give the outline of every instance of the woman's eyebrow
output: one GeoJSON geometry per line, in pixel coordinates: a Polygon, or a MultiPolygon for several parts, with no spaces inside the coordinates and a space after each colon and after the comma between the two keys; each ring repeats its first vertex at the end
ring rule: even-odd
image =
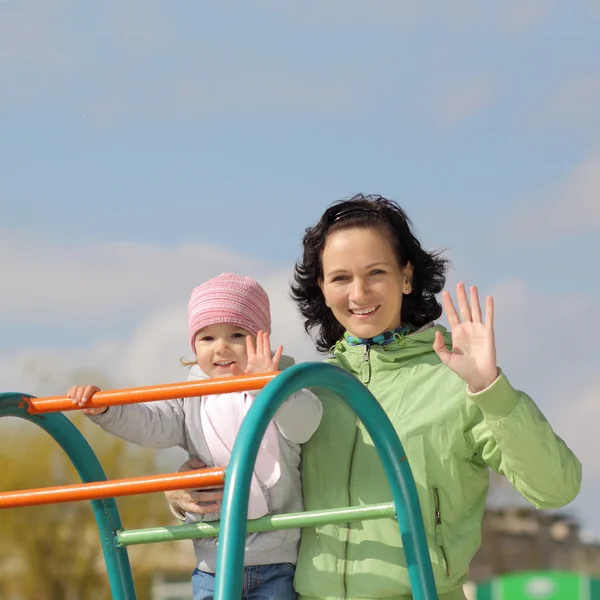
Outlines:
{"type": "Polygon", "coordinates": [[[377,266],[389,266],[389,263],[383,260],[379,260],[379,261],[372,262],[365,266],[365,270],[366,268],[367,270],[377,266]]]}

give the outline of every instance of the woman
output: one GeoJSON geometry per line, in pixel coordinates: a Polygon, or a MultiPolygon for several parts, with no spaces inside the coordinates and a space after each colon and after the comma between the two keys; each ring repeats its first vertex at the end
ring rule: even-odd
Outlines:
{"type": "MultiPolygon", "coordinates": [[[[538,508],[559,508],[575,499],[581,484],[581,464],[555,433],[529,396],[513,388],[496,364],[492,298],[487,299],[484,319],[476,289],[457,285],[458,313],[447,291],[442,297],[452,334],[433,322],[442,314],[435,296],[444,287],[446,261],[437,254],[425,251],[412,232],[410,221],[398,205],[383,198],[360,195],[329,207],[316,225],[305,232],[303,258],[296,264],[292,294],[305,320],[305,330],[315,336],[318,350],[332,354],[328,361],[354,374],[373,393],[391,420],[403,444],[416,483],[438,592],[441,600],[462,600],[469,563],[480,544],[482,519],[489,482],[488,466],[507,477],[520,493],[538,508]]],[[[402,542],[396,523],[390,519],[303,529],[295,582],[296,589],[303,600],[364,599],[408,600],[412,597],[402,542]]],[[[325,389],[314,390],[323,402],[323,419],[317,432],[303,448],[303,490],[306,510],[389,502],[392,495],[372,441],[350,410],[325,389]]],[[[173,506],[182,503],[181,494],[171,499],[173,506]]]]}

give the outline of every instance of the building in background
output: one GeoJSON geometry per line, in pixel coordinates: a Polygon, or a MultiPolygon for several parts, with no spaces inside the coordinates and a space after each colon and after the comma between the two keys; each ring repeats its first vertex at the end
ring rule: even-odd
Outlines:
{"type": "Polygon", "coordinates": [[[470,594],[477,600],[600,600],[600,546],[596,541],[586,541],[578,521],[567,513],[539,511],[529,506],[514,506],[509,508],[491,508],[486,511],[483,524],[483,538],[482,545],[471,564],[470,576],[477,589],[470,594]]]}

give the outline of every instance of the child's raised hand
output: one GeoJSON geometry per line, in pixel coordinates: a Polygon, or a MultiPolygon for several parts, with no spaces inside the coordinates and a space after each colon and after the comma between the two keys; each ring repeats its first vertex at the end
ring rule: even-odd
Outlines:
{"type": "Polygon", "coordinates": [[[96,386],[86,385],[88,386],[72,386],[67,392],[67,396],[73,401],[71,402],[83,408],[83,412],[85,415],[92,416],[104,413],[108,407],[85,408],[86,404],[95,393],[102,390],[96,386]]]}
{"type": "Polygon", "coordinates": [[[256,340],[256,348],[252,336],[247,336],[246,340],[247,356],[247,365],[244,372],[235,365],[232,366],[233,375],[266,373],[277,371],[283,350],[283,346],[279,346],[273,355],[271,351],[269,334],[259,330],[256,340]]]}

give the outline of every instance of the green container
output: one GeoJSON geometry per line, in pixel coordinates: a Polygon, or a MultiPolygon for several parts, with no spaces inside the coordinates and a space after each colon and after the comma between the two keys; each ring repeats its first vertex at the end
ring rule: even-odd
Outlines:
{"type": "Polygon", "coordinates": [[[503,576],[477,586],[476,600],[600,600],[600,581],[578,573],[566,572],[541,571],[517,573],[503,576]]]}

